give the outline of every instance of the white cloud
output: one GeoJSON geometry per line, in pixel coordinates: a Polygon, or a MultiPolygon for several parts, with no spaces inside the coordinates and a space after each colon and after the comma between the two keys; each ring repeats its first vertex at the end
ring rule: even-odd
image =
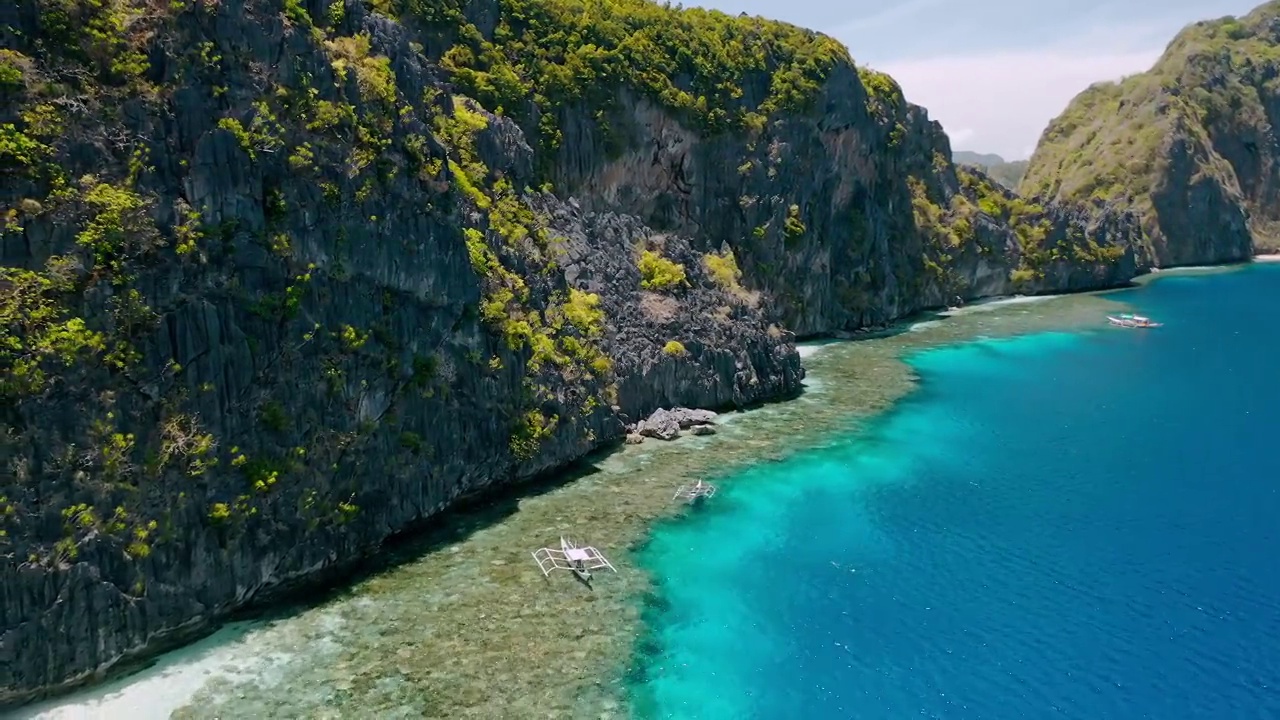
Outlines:
{"type": "Polygon", "coordinates": [[[839,27],[829,33],[836,37],[840,37],[842,33],[849,33],[876,28],[886,27],[893,23],[905,20],[921,12],[942,6],[946,0],[909,0],[895,5],[889,5],[886,9],[858,18],[839,27]]]}
{"type": "Polygon", "coordinates": [[[997,153],[1010,160],[1025,158],[1049,120],[1058,115],[1075,95],[1097,81],[1112,80],[1150,68],[1162,50],[1158,49],[1107,54],[1056,50],[1007,52],[961,57],[940,57],[887,63],[877,68],[897,79],[909,101],[924,106],[948,131],[954,148],[997,153]]]}
{"type": "Polygon", "coordinates": [[[962,145],[975,135],[974,131],[966,127],[962,127],[954,130],[946,130],[949,136],[952,144],[958,146],[962,145]]]}
{"type": "MultiPolygon", "coordinates": [[[[948,130],[954,148],[997,153],[1009,160],[1027,158],[1047,123],[1060,113],[1074,96],[1095,82],[1115,79],[1148,69],[1161,53],[1172,32],[1166,24],[1105,24],[1092,26],[1053,45],[1035,49],[1002,50],[894,60],[874,65],[898,80],[908,100],[922,106],[948,130]]],[[[834,35],[847,42],[855,33],[842,36],[838,30],[834,35]]]]}

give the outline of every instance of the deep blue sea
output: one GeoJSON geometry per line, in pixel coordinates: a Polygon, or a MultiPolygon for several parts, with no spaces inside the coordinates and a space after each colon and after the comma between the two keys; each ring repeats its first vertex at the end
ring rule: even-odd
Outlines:
{"type": "Polygon", "coordinates": [[[659,527],[641,557],[658,582],[658,597],[647,610],[648,634],[639,645],[631,691],[634,710],[642,718],[1151,718],[1156,720],[1280,718],[1280,266],[1256,266],[1236,272],[1167,278],[1112,296],[1167,324],[1162,329],[1043,334],[933,349],[907,358],[920,376],[919,389],[869,427],[820,448],[728,478],[707,507],[659,527]]]}

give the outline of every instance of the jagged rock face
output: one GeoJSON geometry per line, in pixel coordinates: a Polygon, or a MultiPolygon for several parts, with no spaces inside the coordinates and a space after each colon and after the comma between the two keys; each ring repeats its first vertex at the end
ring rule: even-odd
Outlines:
{"type": "Polygon", "coordinates": [[[1256,151],[1235,152],[1224,143],[1220,150],[1211,139],[1209,143],[1185,121],[1175,123],[1175,130],[1165,139],[1156,177],[1150,193],[1150,214],[1155,220],[1150,230],[1152,262],[1158,266],[1196,265],[1240,261],[1252,257],[1254,235],[1249,219],[1249,208],[1255,204],[1241,192],[1238,172],[1250,172],[1243,164],[1253,164],[1257,159],[1256,151]],[[1242,163],[1237,172],[1236,163],[1242,163]]]}
{"type": "Polygon", "coordinates": [[[1149,269],[1140,259],[1144,237],[1138,216],[1125,210],[1100,204],[1093,207],[1050,201],[1040,204],[1017,196],[979,169],[969,168],[960,171],[963,181],[959,195],[981,207],[998,208],[997,218],[980,212],[973,218],[975,241],[965,245],[953,265],[961,274],[958,286],[969,291],[961,299],[1018,293],[1043,294],[1086,291],[1118,286],[1149,269]]]}
{"type": "MultiPolygon", "coordinates": [[[[962,193],[946,135],[923,109],[894,97],[880,101],[887,111],[877,113],[857,70],[848,64],[833,70],[810,114],[784,116],[755,132],[702,137],[649,100],[623,91],[619,113],[610,118],[610,141],[625,136],[624,151],[610,154],[590,112],[565,113],[566,140],[558,156],[556,183],[589,208],[630,212],[658,228],[686,234],[699,250],[729,245],[743,264],[747,283],[772,300],[768,308],[783,326],[803,337],[885,323],[923,309],[997,294],[1093,289],[1128,282],[1138,265],[1131,252],[1124,263],[1056,260],[1033,282],[1014,283],[1010,276],[1022,260],[1011,219],[977,215],[977,240],[952,250],[939,250],[914,215],[909,179],[917,180],[933,203],[945,206],[962,193]],[[933,260],[945,267],[945,277],[933,278],[929,266],[933,260]]],[[[1048,251],[1072,234],[1108,247],[1134,242],[1130,220],[1117,211],[1090,216],[1051,202],[1046,212],[1052,225],[1048,251]]]]}
{"type": "Polygon", "coordinates": [[[1144,260],[1159,267],[1246,260],[1256,249],[1280,248],[1280,137],[1275,129],[1280,113],[1280,96],[1275,81],[1280,72],[1273,50],[1280,37],[1280,3],[1269,2],[1244,17],[1196,23],[1180,32],[1151,70],[1116,83],[1099,84],[1080,94],[1044,132],[1019,190],[1074,203],[1098,198],[1108,205],[1130,208],[1140,216],[1145,236],[1139,246],[1144,260]]]}
{"type": "MultiPolygon", "coordinates": [[[[66,365],[41,360],[46,382],[18,390],[6,384],[0,414],[0,704],[88,678],[200,632],[228,612],[349,567],[387,538],[471,495],[566,465],[624,434],[624,425],[662,406],[739,407],[798,393],[803,375],[791,333],[771,324],[751,294],[731,292],[712,280],[686,238],[651,230],[635,217],[586,212],[552,195],[504,192],[499,181],[529,182],[534,157],[521,131],[508,120],[456,104],[403,26],[349,5],[328,46],[268,3],[229,1],[157,19],[152,68],[142,81],[156,94],[117,102],[86,95],[59,106],[66,143],[50,135],[50,158],[70,177],[74,200],[56,200],[38,175],[11,171],[0,204],[24,214],[0,235],[4,335],[32,344],[49,333],[23,305],[47,296],[59,323],[71,317],[106,338],[105,346],[90,338],[66,365]],[[686,267],[687,279],[676,288],[643,291],[636,259],[645,246],[686,267]],[[108,222],[127,225],[127,239],[152,241],[125,252],[85,233],[108,222]],[[52,259],[67,288],[30,295],[11,291],[53,278],[52,259]],[[475,123],[469,150],[441,125],[475,123]],[[378,79],[391,80],[394,106],[378,108],[378,79]],[[133,180],[125,180],[133,150],[146,152],[133,180]],[[359,33],[369,38],[368,51],[340,44],[359,33]],[[102,209],[114,197],[126,208],[119,218],[102,209]],[[476,260],[481,248],[492,261],[487,278],[476,260]],[[112,365],[111,350],[128,347],[128,358],[112,365]],[[386,74],[364,62],[387,57],[386,74]],[[42,211],[22,199],[44,198],[42,211]]],[[[45,102],[38,87],[67,63],[9,35],[23,81],[0,120],[36,132],[16,116],[45,102]]],[[[41,37],[38,8],[26,3],[16,20],[26,38],[41,37]]],[[[28,355],[4,355],[6,382],[28,355]]]]}
{"type": "Polygon", "coordinates": [[[588,212],[545,195],[537,202],[559,235],[566,239],[563,263],[567,282],[584,290],[599,293],[615,329],[609,335],[610,354],[617,359],[618,402],[632,422],[658,409],[686,405],[703,408],[744,407],[764,398],[781,398],[796,393],[804,374],[794,347],[794,334],[764,320],[759,295],[719,287],[709,276],[702,255],[692,250],[687,239],[673,234],[655,232],[633,216],[588,212]],[[663,256],[684,267],[690,285],[663,292],[642,289],[642,276],[633,258],[638,246],[658,248],[663,256]],[[681,353],[668,352],[665,346],[673,341],[680,344],[681,353]]]}
{"type": "MultiPolygon", "coordinates": [[[[626,150],[611,159],[589,113],[566,113],[567,136],[557,164],[556,184],[591,208],[619,210],[641,217],[654,227],[689,235],[699,249],[715,249],[728,242],[739,258],[749,285],[773,298],[772,310],[782,325],[803,336],[885,322],[930,304],[915,292],[908,279],[919,274],[922,249],[910,219],[910,201],[901,178],[912,156],[932,157],[932,137],[909,131],[900,152],[887,152],[886,132],[866,110],[866,93],[853,67],[846,64],[834,70],[810,114],[781,117],[758,132],[701,137],[648,99],[625,93],[611,131],[626,136],[626,150]],[[786,218],[794,205],[804,229],[788,234],[786,218]]],[[[768,86],[746,90],[760,95],[768,86]]]]}

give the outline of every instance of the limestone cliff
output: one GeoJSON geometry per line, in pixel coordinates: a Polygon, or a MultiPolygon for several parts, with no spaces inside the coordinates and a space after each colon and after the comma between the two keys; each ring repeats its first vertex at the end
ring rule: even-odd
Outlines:
{"type": "Polygon", "coordinates": [[[228,612],[349,567],[387,538],[474,494],[561,467],[622,436],[624,424],[662,406],[739,407],[798,393],[803,375],[793,337],[855,328],[980,295],[1084,289],[1124,283],[1135,271],[1131,216],[1024,202],[974,172],[956,172],[945,134],[885,76],[855,67],[835,41],[774,22],[618,0],[595,16],[588,5],[531,1],[175,0],[159,5],[138,0],[22,0],[0,9],[0,589],[0,702],[20,701],[91,677],[209,628],[228,612]]]}
{"type": "Polygon", "coordinates": [[[1113,83],[1095,85],[1077,97],[1043,134],[1019,190],[1025,194],[1135,211],[1141,218],[1145,236],[1141,253],[1157,267],[1246,260],[1255,250],[1280,248],[1277,223],[1280,218],[1280,137],[1275,128],[1280,106],[1280,53],[1280,2],[1269,2],[1243,17],[1200,22],[1181,31],[1150,71],[1113,83]]]}
{"type": "MultiPolygon", "coordinates": [[[[624,88],[618,92],[611,120],[597,121],[588,112],[572,112],[573,143],[566,142],[554,167],[555,186],[595,210],[619,210],[642,218],[651,226],[690,237],[701,251],[730,247],[742,268],[746,287],[763,294],[780,323],[802,337],[885,323],[920,310],[991,295],[1111,286],[1125,282],[1137,272],[1130,248],[1135,226],[1124,212],[1091,217],[1053,202],[1045,206],[1024,203],[977,171],[958,169],[951,163],[949,140],[923,109],[905,101],[898,86],[887,76],[844,63],[835,65],[817,91],[810,111],[781,114],[759,127],[705,136],[682,116],[624,88]],[[1052,267],[1038,255],[1079,243],[1082,251],[1061,256],[1072,264],[1052,267]],[[1081,283],[1079,272],[1097,280],[1081,283]]],[[[768,78],[760,79],[747,91],[764,94],[768,78]]]]}

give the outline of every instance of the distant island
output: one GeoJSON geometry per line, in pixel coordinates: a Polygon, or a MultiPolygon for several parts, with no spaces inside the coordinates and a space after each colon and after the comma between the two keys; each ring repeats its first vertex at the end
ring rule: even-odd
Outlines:
{"type": "Polygon", "coordinates": [[[981,153],[957,150],[953,152],[953,160],[958,164],[977,168],[982,170],[1003,186],[1011,190],[1016,190],[1028,166],[1028,160],[1007,161],[999,155],[991,153],[981,153]]]}

